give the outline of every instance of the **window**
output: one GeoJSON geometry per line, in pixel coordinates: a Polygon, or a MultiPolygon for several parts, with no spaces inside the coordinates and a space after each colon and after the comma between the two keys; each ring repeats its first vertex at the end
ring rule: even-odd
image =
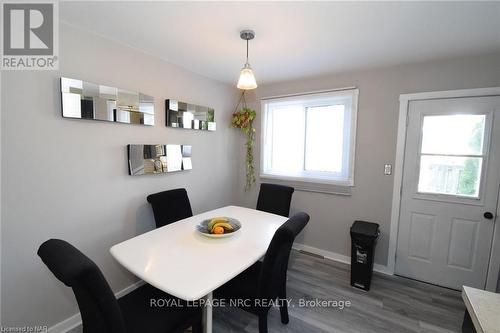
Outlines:
{"type": "Polygon", "coordinates": [[[353,186],[354,154],[358,89],[347,90],[262,100],[263,115],[261,149],[261,177],[295,181],[353,186]]]}
{"type": "Polygon", "coordinates": [[[441,115],[423,116],[422,139],[420,155],[420,167],[418,187],[418,193],[443,194],[475,198],[479,198],[480,183],[483,163],[485,156],[485,136],[486,114],[459,114],[455,115],[441,115]]]}

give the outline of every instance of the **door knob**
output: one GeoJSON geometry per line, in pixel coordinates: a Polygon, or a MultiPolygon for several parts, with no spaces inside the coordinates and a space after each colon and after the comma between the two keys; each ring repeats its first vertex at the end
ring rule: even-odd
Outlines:
{"type": "Polygon", "coordinates": [[[484,218],[489,219],[493,219],[494,215],[490,212],[485,212],[484,214],[484,218]]]}

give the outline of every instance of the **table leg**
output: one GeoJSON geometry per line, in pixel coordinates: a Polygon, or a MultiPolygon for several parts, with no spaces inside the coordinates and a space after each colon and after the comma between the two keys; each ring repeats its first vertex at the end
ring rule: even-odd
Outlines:
{"type": "Polygon", "coordinates": [[[466,308],[462,327],[462,332],[465,333],[476,333],[476,330],[473,323],[469,313],[467,309],[466,308]]]}
{"type": "Polygon", "coordinates": [[[213,296],[211,291],[210,293],[205,296],[206,303],[203,309],[203,318],[204,332],[207,333],[212,333],[212,314],[213,310],[212,308],[213,296]]]}

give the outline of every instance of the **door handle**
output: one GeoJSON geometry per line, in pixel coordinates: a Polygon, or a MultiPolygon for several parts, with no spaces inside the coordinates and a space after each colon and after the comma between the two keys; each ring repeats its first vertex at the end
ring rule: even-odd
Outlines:
{"type": "Polygon", "coordinates": [[[494,218],[494,217],[493,213],[489,212],[485,212],[483,216],[485,216],[483,217],[490,220],[494,218]]]}

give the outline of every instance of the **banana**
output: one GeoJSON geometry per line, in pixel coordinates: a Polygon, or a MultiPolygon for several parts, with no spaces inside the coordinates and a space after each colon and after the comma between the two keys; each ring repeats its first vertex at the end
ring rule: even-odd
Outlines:
{"type": "Polygon", "coordinates": [[[216,227],[220,226],[220,227],[224,228],[225,231],[233,231],[234,229],[232,225],[230,223],[226,222],[216,222],[210,230],[211,231],[216,227]]]}
{"type": "Polygon", "coordinates": [[[210,232],[212,231],[216,223],[226,223],[230,220],[228,218],[222,217],[217,217],[212,219],[210,219],[212,220],[208,223],[207,228],[210,232]]]}

